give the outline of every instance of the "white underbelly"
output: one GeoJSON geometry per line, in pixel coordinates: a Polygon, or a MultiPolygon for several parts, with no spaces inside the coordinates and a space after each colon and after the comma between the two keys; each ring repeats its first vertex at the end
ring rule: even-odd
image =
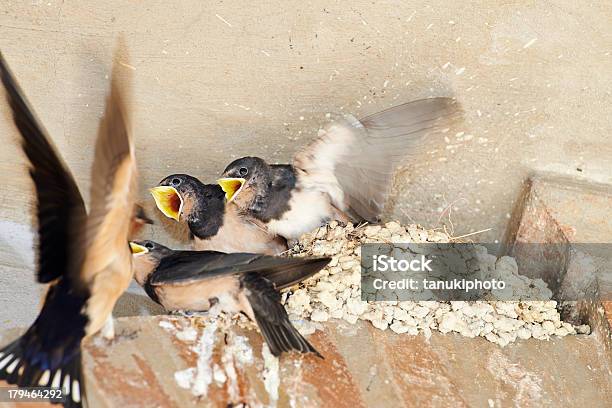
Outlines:
{"type": "Polygon", "coordinates": [[[276,220],[272,220],[267,223],[267,227],[270,232],[284,237],[287,239],[297,239],[302,235],[309,232],[322,225],[332,218],[334,213],[327,194],[320,191],[308,190],[301,190],[303,191],[293,193],[290,199],[289,204],[290,209],[284,213],[280,219],[276,220]]]}

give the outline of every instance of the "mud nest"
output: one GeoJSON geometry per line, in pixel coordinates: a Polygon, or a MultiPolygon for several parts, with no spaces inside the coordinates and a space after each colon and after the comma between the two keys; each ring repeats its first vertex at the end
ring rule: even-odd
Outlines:
{"type": "Polygon", "coordinates": [[[528,278],[519,274],[516,262],[513,258],[506,256],[500,258],[488,253],[485,247],[478,246],[477,268],[486,272],[490,277],[503,276],[514,290],[529,292],[532,298],[545,299],[536,301],[401,301],[367,302],[361,300],[361,272],[360,259],[361,243],[448,243],[453,240],[444,232],[426,229],[416,225],[403,226],[396,222],[390,222],[382,226],[376,225],[355,226],[332,222],[302,236],[289,253],[295,256],[331,256],[332,260],[326,268],[305,282],[283,294],[283,300],[291,319],[303,334],[310,334],[318,328],[318,323],[334,319],[341,319],[352,324],[365,319],[378,329],[413,335],[421,333],[429,337],[434,329],[443,333],[455,332],[468,337],[481,336],[492,342],[504,346],[518,339],[548,339],[552,336],[560,336],[589,333],[590,329],[587,325],[576,326],[562,320],[551,292],[542,280],[528,278]]]}

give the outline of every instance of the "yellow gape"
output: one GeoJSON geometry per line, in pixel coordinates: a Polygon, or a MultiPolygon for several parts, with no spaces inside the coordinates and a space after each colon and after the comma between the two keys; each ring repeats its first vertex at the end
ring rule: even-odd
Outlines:
{"type": "Polygon", "coordinates": [[[183,206],[183,199],[174,187],[168,186],[160,186],[150,189],[150,191],[158,208],[164,215],[177,221],[179,221],[180,216],[183,206]]]}
{"type": "Polygon", "coordinates": [[[242,178],[222,178],[216,181],[225,193],[225,196],[228,202],[233,200],[237,196],[241,190],[246,180],[242,178]]]}
{"type": "Polygon", "coordinates": [[[129,242],[130,248],[133,255],[143,255],[149,252],[149,251],[146,247],[133,242],[129,242]]]}

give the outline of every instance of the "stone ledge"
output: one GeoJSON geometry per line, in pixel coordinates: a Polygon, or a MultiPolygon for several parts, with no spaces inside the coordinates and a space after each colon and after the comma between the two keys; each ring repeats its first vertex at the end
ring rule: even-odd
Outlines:
{"type": "Polygon", "coordinates": [[[354,325],[335,321],[325,323],[309,340],[325,357],[325,361],[312,356],[286,355],[281,358],[278,371],[278,400],[273,399],[275,387],[265,382],[261,338],[255,329],[244,329],[234,325],[227,330],[218,329],[209,366],[219,365],[225,375],[225,382],[212,381],[204,397],[195,397],[190,390],[179,387],[174,377],[175,372],[197,366],[197,354],[190,349],[196,344],[193,339],[181,340],[175,335],[194,324],[200,337],[203,326],[200,321],[180,317],[157,316],[118,318],[116,329],[120,336],[110,345],[100,338],[91,339],[85,346],[84,366],[90,405],[94,407],[186,407],[193,406],[210,407],[227,406],[228,401],[236,404],[290,406],[332,406],[343,407],[366,406],[549,406],[582,407],[587,400],[590,406],[605,406],[612,398],[609,360],[602,357],[600,345],[594,336],[571,336],[543,341],[534,340],[520,341],[502,348],[483,339],[434,333],[429,340],[422,336],[399,335],[381,331],[362,321],[354,325]],[[228,362],[224,355],[232,336],[245,336],[252,353],[252,362],[241,365],[234,352],[234,362],[228,362]],[[169,324],[159,322],[170,322],[178,331],[168,330],[169,324]],[[231,370],[235,371],[235,380],[231,380],[231,370]]]}

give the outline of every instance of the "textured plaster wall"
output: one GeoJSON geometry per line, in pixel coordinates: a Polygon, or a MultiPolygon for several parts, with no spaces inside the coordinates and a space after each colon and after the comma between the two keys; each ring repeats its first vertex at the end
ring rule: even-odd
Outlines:
{"type": "MultiPolygon", "coordinates": [[[[2,1],[0,5],[0,47],[73,172],[87,199],[93,142],[106,95],[113,45],[122,32],[132,55],[125,68],[134,71],[133,108],[138,157],[142,175],[141,194],[151,205],[145,190],[170,172],[185,172],[212,180],[232,158],[247,154],[260,155],[272,161],[286,161],[313,136],[328,112],[349,112],[361,116],[414,98],[454,94],[466,109],[465,123],[428,147],[429,154],[405,165],[395,180],[397,194],[389,211],[391,217],[432,227],[445,225],[459,235],[491,228],[477,238],[490,242],[501,239],[524,179],[532,172],[556,173],[603,183],[612,183],[612,151],[610,111],[612,84],[612,5],[608,2],[544,1],[364,1],[328,2],[138,1],[2,1]]],[[[0,106],[0,174],[2,178],[0,241],[0,265],[1,324],[10,326],[29,322],[35,315],[38,289],[32,284],[31,221],[31,189],[4,102],[0,106]]],[[[148,236],[171,243],[160,224],[148,236]]],[[[122,302],[121,313],[133,313],[138,307],[122,302]]]]}

